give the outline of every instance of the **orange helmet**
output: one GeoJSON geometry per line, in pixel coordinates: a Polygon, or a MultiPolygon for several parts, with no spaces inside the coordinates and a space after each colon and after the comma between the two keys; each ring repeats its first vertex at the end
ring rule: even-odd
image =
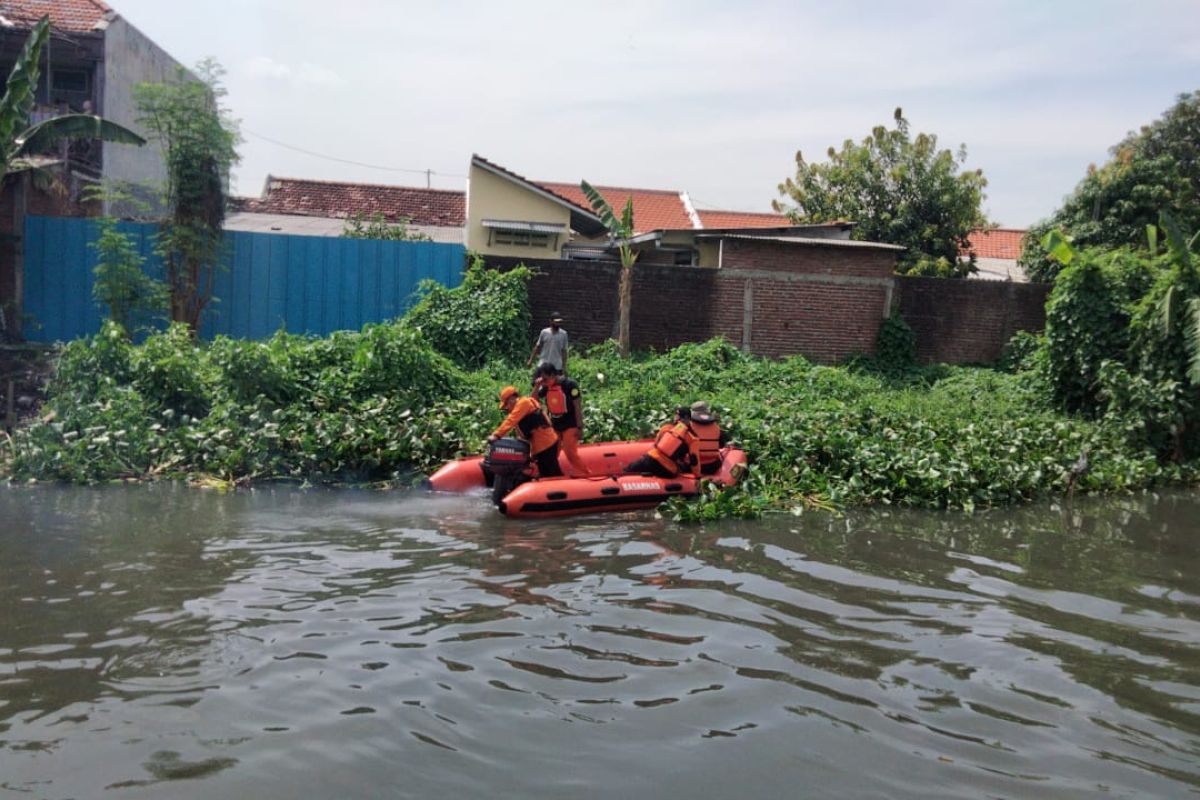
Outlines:
{"type": "Polygon", "coordinates": [[[509,399],[518,395],[517,389],[513,386],[509,385],[501,389],[499,393],[499,408],[503,409],[506,403],[509,399]]]}

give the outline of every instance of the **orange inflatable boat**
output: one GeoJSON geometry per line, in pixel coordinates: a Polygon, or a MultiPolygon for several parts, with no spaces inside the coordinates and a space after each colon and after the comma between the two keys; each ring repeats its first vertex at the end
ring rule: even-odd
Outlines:
{"type": "MultiPolygon", "coordinates": [[[[508,517],[546,517],[598,512],[651,508],[674,496],[695,496],[704,480],[733,486],[745,471],[746,454],[736,447],[723,447],[721,469],[716,473],[698,478],[689,474],[666,478],[626,472],[628,465],[646,453],[654,440],[647,440],[589,444],[578,448],[581,458],[591,474],[580,478],[563,477],[539,478],[526,476],[518,483],[509,477],[496,474],[485,466],[485,456],[468,457],[447,463],[428,479],[428,486],[435,491],[462,492],[492,487],[494,503],[508,517]]],[[[560,453],[560,463],[565,475],[571,467],[560,453]]]]}

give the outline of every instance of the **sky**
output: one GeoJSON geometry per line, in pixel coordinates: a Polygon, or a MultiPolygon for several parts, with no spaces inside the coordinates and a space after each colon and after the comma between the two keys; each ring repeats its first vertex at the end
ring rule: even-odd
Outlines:
{"type": "Polygon", "coordinates": [[[227,102],[244,135],[233,193],[258,196],[267,175],[462,189],[473,152],[531,179],[687,191],[696,207],[768,212],[782,180],[794,174],[797,149],[812,163],[847,139],[860,140],[901,106],[914,131],[937,135],[940,148],[966,148],[965,169],[981,169],[988,180],[984,209],[991,220],[1007,227],[1025,227],[1051,214],[1095,162],[1128,133],[1160,117],[1180,93],[1200,90],[1200,0],[1011,0],[939,2],[720,2],[652,0],[593,2],[340,0],[108,0],[110,6],[186,66],[212,55],[226,68],[227,102]]]}

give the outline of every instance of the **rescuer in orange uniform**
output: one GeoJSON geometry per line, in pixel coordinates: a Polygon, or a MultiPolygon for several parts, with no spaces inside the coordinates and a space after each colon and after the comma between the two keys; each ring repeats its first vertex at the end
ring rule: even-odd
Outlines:
{"type": "Polygon", "coordinates": [[[508,414],[488,438],[489,443],[515,429],[520,437],[530,443],[530,454],[538,466],[539,476],[544,477],[563,476],[558,461],[559,444],[557,435],[544,414],[538,401],[532,397],[522,397],[514,386],[505,386],[499,393],[499,408],[508,414]]]}
{"type": "Polygon", "coordinates": [[[728,433],[721,429],[718,417],[712,413],[707,403],[703,401],[696,401],[691,406],[686,422],[694,438],[692,453],[696,475],[710,475],[719,472],[721,464],[721,448],[729,442],[728,433]]]}
{"type": "Polygon", "coordinates": [[[693,466],[693,451],[697,449],[696,438],[689,428],[686,419],[686,408],[677,409],[675,420],[662,426],[653,445],[645,455],[631,463],[625,471],[629,473],[644,473],[663,478],[675,477],[683,471],[691,471],[693,466]]]}
{"type": "Polygon", "coordinates": [[[543,400],[553,428],[558,435],[560,446],[573,472],[572,477],[587,477],[590,471],[580,458],[578,450],[583,426],[581,395],[578,383],[572,379],[560,376],[552,364],[544,363],[538,368],[535,384],[535,395],[543,400]]]}

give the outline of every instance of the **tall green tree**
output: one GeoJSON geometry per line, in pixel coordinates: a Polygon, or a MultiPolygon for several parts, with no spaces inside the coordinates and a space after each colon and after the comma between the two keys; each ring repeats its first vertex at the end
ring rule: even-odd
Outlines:
{"type": "Polygon", "coordinates": [[[1111,158],[1099,168],[1093,165],[1061,207],[1048,218],[1031,228],[1026,237],[1021,262],[1032,280],[1053,281],[1063,265],[1048,256],[1040,244],[1048,230],[1058,229],[1070,236],[1076,247],[1146,247],[1145,229],[1158,223],[1160,211],[1169,212],[1185,230],[1200,230],[1200,91],[1185,93],[1157,120],[1124,138],[1110,150],[1111,158]]]}
{"type": "Polygon", "coordinates": [[[620,259],[622,265],[618,293],[619,320],[618,325],[618,347],[622,356],[629,356],[631,340],[630,327],[632,291],[632,271],[637,258],[637,252],[633,250],[628,241],[635,234],[632,196],[628,197],[621,216],[618,218],[609,204],[599,192],[586,181],[581,181],[581,189],[612,237],[617,241],[620,259]]]}
{"type": "Polygon", "coordinates": [[[847,139],[839,150],[829,147],[827,163],[808,163],[801,152],[796,153],[796,174],[777,187],[781,198],[772,203],[777,212],[786,213],[796,223],[816,223],[847,220],[856,222],[853,238],[900,245],[907,249],[900,259],[899,272],[964,276],[977,270],[973,261],[960,262],[957,254],[967,246],[971,231],[990,225],[981,208],[987,183],[982,171],[961,169],[966,159],[965,145],[955,153],[938,147],[937,135],[919,133],[914,137],[900,107],[894,111],[894,129],[878,126],[860,143],[847,139]]]}
{"type": "Polygon", "coordinates": [[[0,166],[0,181],[11,172],[31,168],[29,157],[45,151],[51,146],[65,139],[101,139],[112,142],[142,145],[146,141],[134,132],[116,123],[91,114],[64,114],[29,126],[29,118],[34,105],[39,73],[40,54],[50,35],[50,20],[48,14],[37,22],[18,57],[6,82],[4,95],[0,100],[0,146],[3,162],[0,166]]]}
{"type": "Polygon", "coordinates": [[[239,160],[236,147],[240,140],[237,123],[222,104],[226,92],[222,84],[223,69],[211,58],[198,63],[194,76],[181,68],[172,82],[139,84],[133,95],[143,124],[162,148],[168,172],[162,195],[169,214],[160,229],[157,248],[162,257],[171,297],[171,318],[197,331],[203,311],[211,301],[215,274],[221,259],[228,179],[231,167],[239,160]]]}

